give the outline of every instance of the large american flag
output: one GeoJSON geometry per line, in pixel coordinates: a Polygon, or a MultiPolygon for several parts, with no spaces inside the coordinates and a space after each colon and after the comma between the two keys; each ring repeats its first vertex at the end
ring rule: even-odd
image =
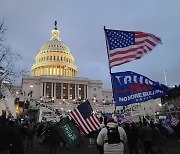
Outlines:
{"type": "Polygon", "coordinates": [[[69,116],[74,120],[78,127],[80,131],[80,133],[85,135],[90,133],[90,132],[98,130],[100,127],[100,123],[98,119],[93,113],[92,107],[91,106],[89,102],[87,101],[82,103],[79,106],[69,113],[69,116]]]}
{"type": "Polygon", "coordinates": [[[109,58],[109,64],[110,68],[138,59],[139,59],[144,55],[150,51],[159,43],[161,43],[161,39],[152,34],[148,33],[141,32],[137,31],[124,31],[118,30],[104,29],[107,43],[109,58]]]}

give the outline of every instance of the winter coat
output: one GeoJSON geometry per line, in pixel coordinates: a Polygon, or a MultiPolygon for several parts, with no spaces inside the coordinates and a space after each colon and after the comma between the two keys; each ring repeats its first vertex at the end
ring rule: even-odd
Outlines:
{"type": "Polygon", "coordinates": [[[126,143],[127,139],[126,133],[125,132],[123,128],[121,127],[120,127],[116,124],[118,123],[113,122],[110,122],[106,125],[108,126],[106,127],[101,130],[97,138],[97,144],[101,146],[105,145],[104,146],[104,154],[123,154],[124,148],[124,143],[126,143]],[[107,132],[107,127],[111,128],[116,128],[118,126],[118,130],[120,137],[121,142],[119,143],[113,144],[109,144],[106,142],[108,139],[107,134],[108,130],[107,132]]]}

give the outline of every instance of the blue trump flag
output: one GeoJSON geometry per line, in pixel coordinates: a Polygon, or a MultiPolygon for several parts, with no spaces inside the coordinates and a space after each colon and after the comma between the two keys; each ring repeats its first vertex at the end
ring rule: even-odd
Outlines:
{"type": "Polygon", "coordinates": [[[167,93],[169,89],[164,85],[157,82],[153,81],[146,77],[142,75],[129,71],[125,71],[127,72],[121,72],[111,73],[112,83],[114,97],[116,105],[117,106],[124,106],[135,103],[147,101],[147,100],[159,98],[163,96],[167,93]]]}

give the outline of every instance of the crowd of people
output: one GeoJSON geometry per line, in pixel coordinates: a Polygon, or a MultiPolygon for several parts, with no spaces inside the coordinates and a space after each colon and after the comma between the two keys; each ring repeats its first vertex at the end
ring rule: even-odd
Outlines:
{"type": "MultiPolygon", "coordinates": [[[[152,122],[154,121],[149,121],[148,119],[144,118],[138,122],[124,123],[120,123],[116,122],[113,118],[104,118],[104,119],[101,123],[101,128],[98,133],[94,132],[94,134],[98,134],[98,135],[94,137],[96,141],[98,149],[100,154],[123,154],[128,152],[130,154],[139,154],[141,153],[146,154],[163,153],[162,146],[168,139],[173,137],[175,134],[180,140],[180,124],[178,121],[177,125],[172,128],[170,128],[174,130],[172,132],[167,128],[163,126],[164,121],[160,121],[157,123],[152,122]],[[109,129],[112,129],[112,134],[109,133],[109,129]],[[113,131],[114,128],[114,133],[113,131]]],[[[90,139],[92,136],[91,134],[90,139]]]]}
{"type": "Polygon", "coordinates": [[[23,154],[28,150],[32,150],[34,146],[34,141],[35,137],[40,139],[39,140],[39,144],[43,146],[48,146],[49,152],[55,154],[58,147],[59,146],[63,144],[65,145],[64,141],[62,139],[57,131],[54,126],[56,124],[53,122],[34,122],[27,120],[19,118],[20,119],[7,119],[6,116],[2,115],[1,117],[0,115],[0,154],[23,154]]]}
{"type": "MultiPolygon", "coordinates": [[[[130,154],[138,154],[142,153],[144,154],[163,153],[162,148],[163,142],[164,144],[167,140],[175,135],[180,139],[180,123],[178,122],[176,126],[172,127],[168,126],[174,131],[170,131],[167,127],[164,127],[164,120],[155,123],[143,117],[143,119],[138,122],[124,123],[120,123],[116,122],[111,118],[107,118],[106,122],[104,123],[103,128],[100,132],[97,138],[97,144],[99,145],[103,145],[104,154],[108,154],[112,153],[114,154],[118,153],[119,154],[123,154],[124,152],[125,151],[129,151],[130,154]],[[108,145],[107,145],[108,131],[107,125],[108,126],[112,124],[116,128],[118,124],[118,128],[120,139],[119,146],[117,143],[108,145]],[[128,149],[128,150],[125,148],[125,144],[128,149]],[[151,147],[155,147],[156,151],[153,150],[155,149],[151,147]],[[108,148],[106,147],[111,146],[108,148]],[[118,146],[117,148],[115,147],[118,146]]],[[[99,153],[103,154],[103,151],[99,153]]]]}
{"type": "MultiPolygon", "coordinates": [[[[171,134],[163,127],[162,127],[161,123],[153,123],[152,120],[149,124],[144,118],[142,121],[129,123],[120,123],[116,122],[113,118],[100,118],[101,127],[99,130],[92,132],[86,136],[82,136],[88,138],[89,138],[89,145],[95,146],[98,150],[100,154],[123,154],[126,150],[127,146],[130,154],[140,154],[140,150],[145,154],[151,153],[152,154],[155,152],[152,146],[156,146],[157,152],[162,153],[161,144],[166,141],[171,134]]],[[[24,154],[28,150],[34,148],[34,137],[39,138],[39,146],[44,146],[48,147],[49,153],[52,154],[57,154],[58,149],[69,148],[67,143],[66,143],[58,132],[57,127],[55,127],[56,122],[33,122],[29,120],[15,119],[10,119],[6,118],[3,114],[0,118],[0,154],[24,154]]],[[[178,130],[179,123],[176,128],[178,130]]]]}

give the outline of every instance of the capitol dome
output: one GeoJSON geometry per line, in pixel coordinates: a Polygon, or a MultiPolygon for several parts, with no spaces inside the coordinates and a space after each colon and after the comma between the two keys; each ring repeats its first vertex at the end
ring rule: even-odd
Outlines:
{"type": "Polygon", "coordinates": [[[32,74],[33,76],[50,75],[55,75],[71,77],[75,77],[77,73],[77,68],[74,64],[74,59],[70,52],[70,51],[67,45],[66,45],[60,40],[59,35],[59,30],[57,30],[57,22],[55,22],[55,27],[52,31],[52,36],[50,40],[51,41],[49,41],[41,47],[40,51],[35,58],[35,63],[32,67],[32,74]]]}

